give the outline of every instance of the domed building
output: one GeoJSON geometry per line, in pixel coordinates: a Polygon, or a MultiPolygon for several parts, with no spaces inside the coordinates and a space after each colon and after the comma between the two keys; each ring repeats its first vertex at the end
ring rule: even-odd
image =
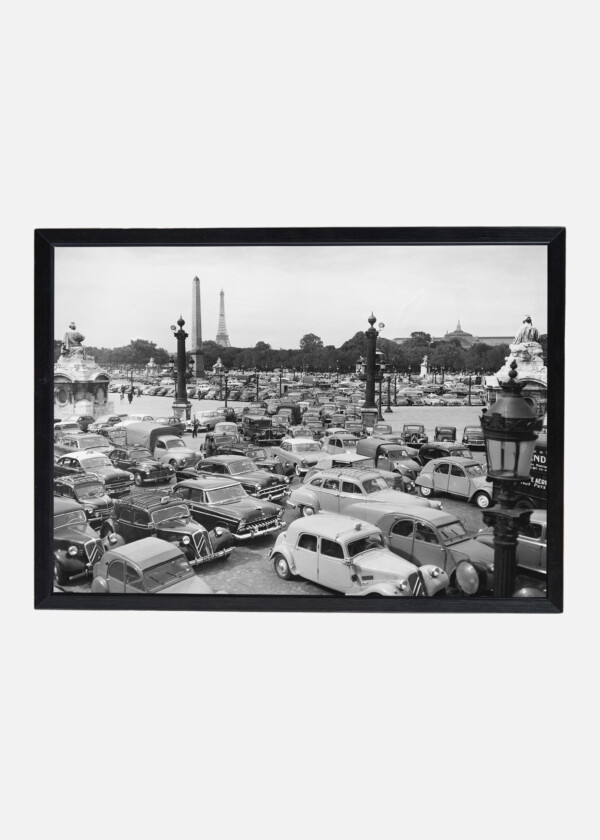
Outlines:
{"type": "Polygon", "coordinates": [[[436,340],[449,341],[457,340],[463,350],[468,350],[476,344],[480,342],[479,338],[461,329],[460,320],[458,320],[457,327],[454,331],[448,332],[441,338],[436,340]]]}

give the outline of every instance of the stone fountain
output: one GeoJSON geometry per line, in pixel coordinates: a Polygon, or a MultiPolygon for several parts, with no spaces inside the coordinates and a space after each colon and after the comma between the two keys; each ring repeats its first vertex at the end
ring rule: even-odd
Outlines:
{"type": "Polygon", "coordinates": [[[102,414],[114,413],[113,403],[108,401],[108,388],[111,379],[108,373],[98,365],[92,357],[87,356],[83,344],[85,337],[77,329],[73,321],[64,335],[60,359],[54,365],[54,392],[55,414],[58,418],[73,414],[98,416],[102,414]]]}
{"type": "Polygon", "coordinates": [[[532,324],[531,316],[526,316],[514,340],[514,344],[509,345],[510,353],[505,359],[505,363],[495,375],[486,377],[485,382],[488,404],[493,404],[501,390],[501,383],[509,381],[510,366],[514,360],[517,364],[517,381],[523,383],[522,393],[524,397],[539,415],[543,417],[546,413],[547,407],[547,370],[543,360],[543,347],[538,343],[539,332],[532,324]]]}

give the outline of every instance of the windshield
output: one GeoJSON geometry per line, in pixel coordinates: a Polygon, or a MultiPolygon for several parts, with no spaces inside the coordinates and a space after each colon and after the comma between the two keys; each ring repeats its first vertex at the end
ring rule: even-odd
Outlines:
{"type": "Polygon", "coordinates": [[[185,558],[182,555],[169,561],[157,565],[148,569],[144,573],[144,581],[149,591],[156,591],[169,585],[194,576],[194,572],[185,558]]]}
{"type": "Polygon", "coordinates": [[[230,463],[229,467],[229,471],[231,475],[236,475],[246,473],[254,470],[254,465],[250,459],[246,459],[239,461],[230,463]]]}
{"type": "Polygon", "coordinates": [[[173,439],[175,440],[170,440],[166,441],[167,448],[171,449],[172,448],[186,447],[183,441],[179,439],[173,439]]]}
{"type": "Polygon", "coordinates": [[[293,444],[292,451],[297,452],[319,452],[320,448],[316,442],[299,442],[293,444]]]}
{"type": "Polygon", "coordinates": [[[347,549],[349,557],[353,558],[369,550],[384,548],[385,546],[382,535],[380,534],[373,534],[348,543],[347,549]]]}
{"type": "Polygon", "coordinates": [[[185,505],[181,504],[182,505],[174,505],[153,511],[151,516],[153,523],[158,524],[173,519],[178,519],[189,520],[190,516],[189,508],[185,505]]]}
{"type": "Polygon", "coordinates": [[[100,456],[96,457],[88,458],[81,459],[80,463],[85,470],[89,468],[94,469],[104,467],[111,467],[112,465],[110,461],[107,456],[100,456]]]}
{"type": "Polygon", "coordinates": [[[477,463],[476,464],[465,466],[465,469],[468,476],[472,477],[485,475],[485,471],[481,464],[477,463]]]}
{"type": "Polygon", "coordinates": [[[402,459],[407,457],[406,451],[399,448],[392,449],[385,449],[384,451],[388,458],[395,460],[396,459],[402,459]]]}
{"type": "Polygon", "coordinates": [[[54,527],[57,528],[64,527],[73,524],[80,524],[86,522],[86,517],[83,510],[76,510],[71,512],[62,514],[55,515],[54,520],[54,527]]]}
{"type": "Polygon", "coordinates": [[[145,449],[141,449],[129,453],[130,460],[135,463],[139,463],[148,459],[152,459],[152,455],[150,451],[145,449]]]}
{"type": "Polygon", "coordinates": [[[104,488],[102,484],[98,482],[83,485],[79,485],[74,488],[75,496],[78,500],[101,497],[104,493],[104,488]]]}
{"type": "Polygon", "coordinates": [[[343,446],[347,448],[356,448],[358,442],[357,439],[353,438],[344,438],[346,439],[342,439],[343,446]]]}
{"type": "Polygon", "coordinates": [[[421,433],[423,428],[422,426],[406,426],[404,427],[405,431],[416,432],[421,433]]]}
{"type": "Polygon", "coordinates": [[[248,452],[249,457],[256,461],[267,460],[267,454],[264,449],[255,449],[248,452]]]}
{"type": "Polygon", "coordinates": [[[449,523],[438,528],[438,531],[444,543],[449,543],[455,541],[455,540],[464,538],[467,534],[466,529],[460,521],[457,520],[449,523]]]}
{"type": "Polygon", "coordinates": [[[384,479],[379,477],[363,480],[363,487],[366,493],[368,494],[376,492],[380,490],[386,490],[388,486],[384,479]]]}
{"type": "Polygon", "coordinates": [[[221,504],[239,500],[247,497],[247,495],[241,485],[235,484],[230,486],[216,489],[207,492],[208,504],[221,504]]]}

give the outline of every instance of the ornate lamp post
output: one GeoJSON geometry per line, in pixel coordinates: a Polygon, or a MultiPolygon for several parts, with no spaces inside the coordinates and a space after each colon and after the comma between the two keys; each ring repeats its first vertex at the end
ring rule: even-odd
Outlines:
{"type": "Polygon", "coordinates": [[[188,399],[187,394],[186,381],[189,376],[186,363],[186,358],[185,339],[189,336],[183,329],[185,322],[180,314],[180,318],[177,322],[179,328],[177,331],[175,326],[170,326],[173,332],[177,341],[177,361],[176,384],[176,394],[172,407],[174,415],[180,419],[190,419],[191,415],[191,404],[188,399]]]}
{"type": "Polygon", "coordinates": [[[408,368],[408,378],[409,386],[411,383],[411,376],[412,366],[409,365],[408,368]]]}
{"type": "Polygon", "coordinates": [[[256,402],[260,401],[259,400],[259,386],[260,374],[258,369],[256,369],[256,402]]]}
{"type": "Polygon", "coordinates": [[[219,400],[223,399],[222,391],[222,387],[223,375],[225,371],[225,368],[219,357],[218,360],[213,367],[213,371],[219,376],[219,400]]]}
{"type": "Polygon", "coordinates": [[[365,332],[366,344],[366,358],[360,357],[357,363],[356,370],[361,380],[365,382],[365,401],[361,410],[364,425],[368,428],[372,428],[378,417],[378,411],[375,399],[376,363],[376,343],[378,332],[374,327],[376,319],[373,313],[368,319],[370,326],[365,332]]]}
{"type": "Polygon", "coordinates": [[[516,573],[516,551],[519,526],[529,521],[531,510],[515,510],[517,486],[519,482],[528,478],[537,434],[541,429],[543,421],[537,416],[521,394],[522,384],[516,382],[517,365],[514,360],[510,366],[509,381],[501,384],[502,392],[491,408],[481,416],[481,424],[486,443],[488,474],[494,485],[494,506],[483,514],[484,523],[494,527],[494,570],[493,597],[505,598],[513,595],[516,573]]]}
{"type": "Polygon", "coordinates": [[[398,376],[397,375],[397,371],[395,371],[394,376],[394,405],[397,406],[397,380],[398,376]]]}
{"type": "Polygon", "coordinates": [[[282,395],[282,385],[283,371],[282,366],[280,363],[279,374],[279,397],[283,396],[282,395]]]}

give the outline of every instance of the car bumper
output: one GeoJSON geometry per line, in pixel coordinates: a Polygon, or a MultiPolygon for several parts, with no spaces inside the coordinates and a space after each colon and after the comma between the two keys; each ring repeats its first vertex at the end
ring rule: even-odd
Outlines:
{"type": "Polygon", "coordinates": [[[279,501],[290,495],[291,491],[287,485],[273,488],[268,488],[251,495],[258,499],[272,501],[279,501]]]}
{"type": "Polygon", "coordinates": [[[238,532],[233,535],[237,540],[247,540],[252,538],[261,536],[281,530],[283,526],[283,523],[279,521],[274,522],[270,521],[266,523],[261,523],[261,522],[246,526],[243,532],[238,532]]]}

